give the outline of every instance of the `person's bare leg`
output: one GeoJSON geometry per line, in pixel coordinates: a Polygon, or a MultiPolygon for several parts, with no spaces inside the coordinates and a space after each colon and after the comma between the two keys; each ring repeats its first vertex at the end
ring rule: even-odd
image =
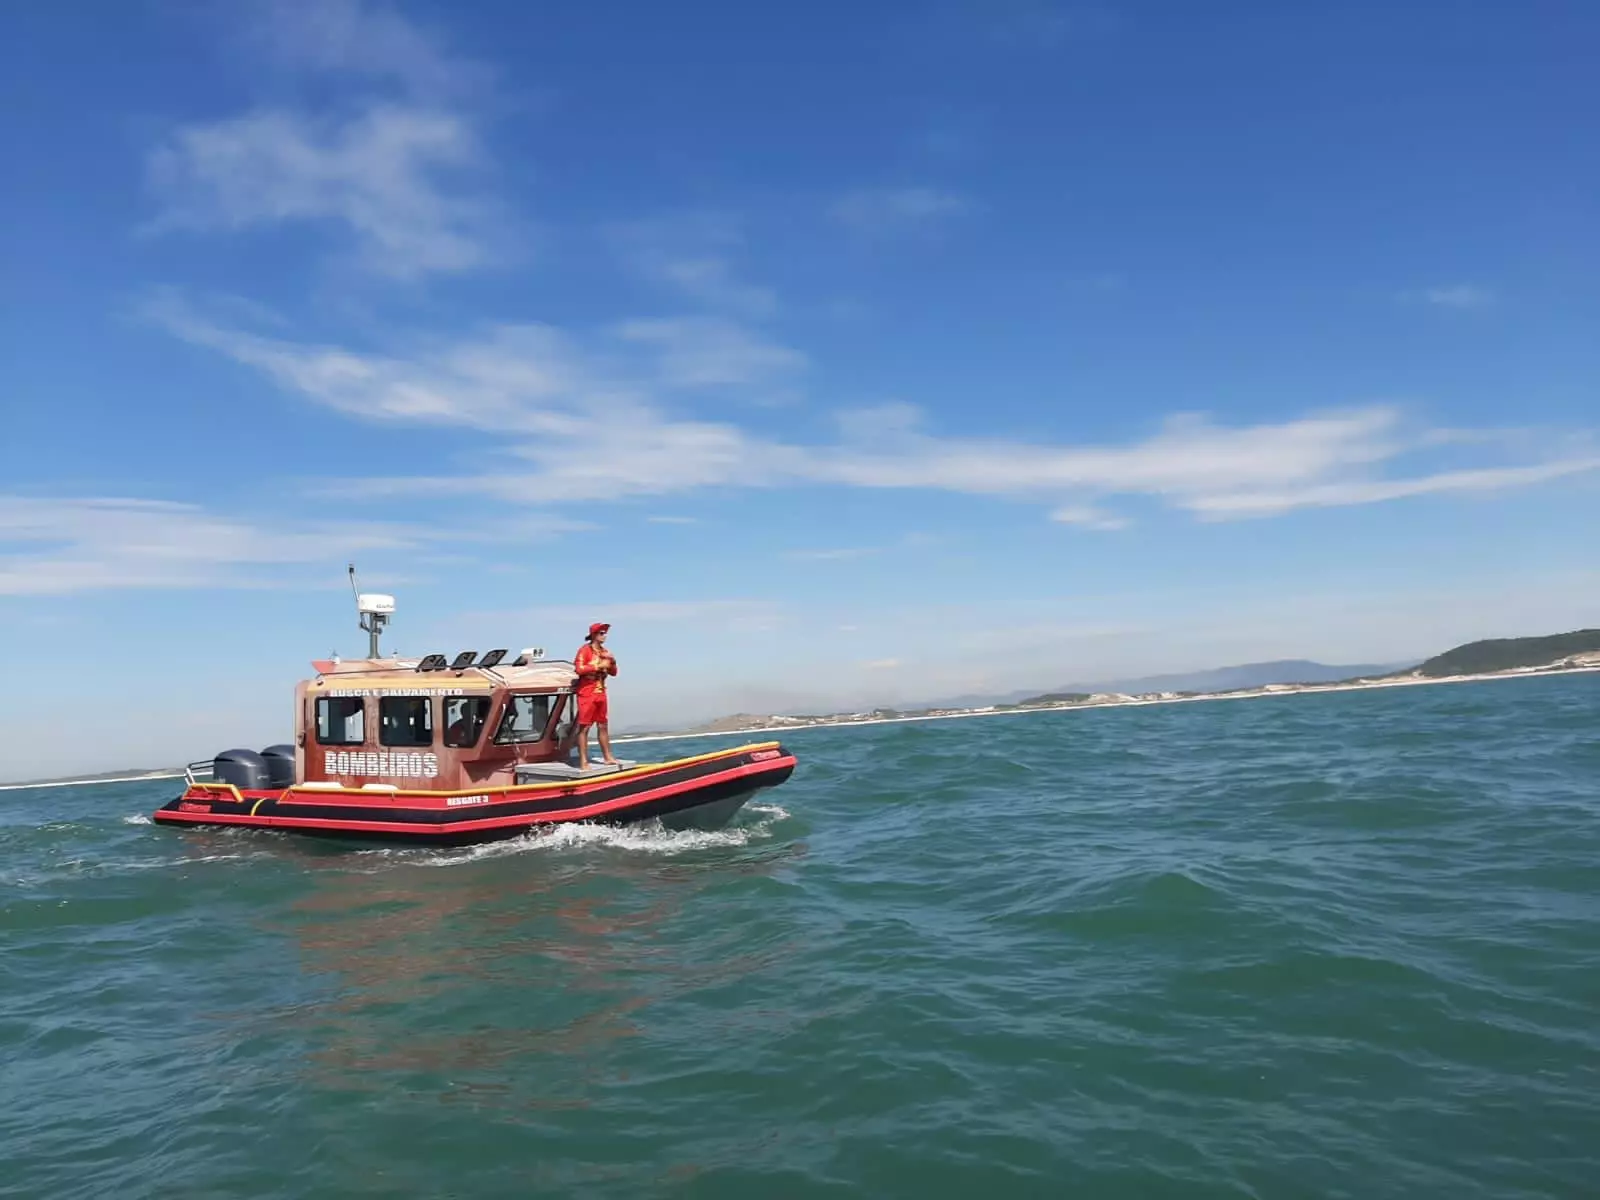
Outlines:
{"type": "Polygon", "coordinates": [[[580,725],[577,730],[578,764],[580,770],[588,767],[589,725],[580,725]]]}
{"type": "Polygon", "coordinates": [[[612,755],[609,736],[609,727],[608,722],[602,722],[597,725],[599,743],[602,753],[604,763],[615,764],[616,760],[612,755]]]}

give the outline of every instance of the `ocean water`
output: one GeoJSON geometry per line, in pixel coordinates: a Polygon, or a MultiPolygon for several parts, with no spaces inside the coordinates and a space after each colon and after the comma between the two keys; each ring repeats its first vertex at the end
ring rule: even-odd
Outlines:
{"type": "MultiPolygon", "coordinates": [[[[1600,1195],[1600,674],[1363,692],[796,732],[797,774],[716,835],[574,829],[479,850],[355,850],[273,834],[165,830],[146,822],[171,782],[0,793],[0,1195],[30,1197],[1058,1197],[1579,1197],[1600,1195]]],[[[721,742],[638,746],[669,755],[721,742]]]]}

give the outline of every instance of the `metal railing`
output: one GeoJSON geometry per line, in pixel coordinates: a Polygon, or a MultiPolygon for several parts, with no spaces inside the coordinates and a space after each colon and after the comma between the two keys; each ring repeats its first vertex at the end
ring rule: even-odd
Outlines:
{"type": "Polygon", "coordinates": [[[184,777],[187,783],[191,785],[202,782],[215,782],[215,767],[214,760],[208,759],[187,764],[184,769],[184,777]]]}

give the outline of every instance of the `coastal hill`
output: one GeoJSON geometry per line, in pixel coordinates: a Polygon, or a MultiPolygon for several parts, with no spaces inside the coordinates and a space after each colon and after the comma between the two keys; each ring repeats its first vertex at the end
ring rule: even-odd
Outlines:
{"type": "Polygon", "coordinates": [[[1280,660],[1267,662],[1236,665],[1194,672],[1157,675],[1085,685],[1077,685],[1060,690],[1078,692],[1139,694],[1156,692],[1207,693],[1259,687],[1272,684],[1323,683],[1390,674],[1411,667],[1412,663],[1333,665],[1306,660],[1280,660]]]}
{"type": "Polygon", "coordinates": [[[1586,629],[1550,636],[1484,640],[1463,645],[1429,659],[1415,668],[1415,674],[1431,678],[1514,670],[1543,666],[1577,655],[1600,653],[1600,629],[1586,629]]]}
{"type": "Polygon", "coordinates": [[[1169,692],[1208,693],[1272,684],[1330,682],[1385,675],[1414,666],[1417,659],[1402,663],[1335,665],[1306,660],[1275,660],[1187,672],[1091,681],[1076,681],[1057,686],[1042,694],[1038,688],[991,694],[967,694],[937,698],[928,702],[928,707],[944,709],[1032,703],[1045,699],[1082,694],[1135,694],[1169,692]]]}
{"type": "Polygon", "coordinates": [[[1105,684],[1072,686],[1040,694],[1014,693],[1005,697],[963,697],[973,703],[945,703],[912,709],[875,709],[869,712],[781,716],[740,713],[676,733],[728,732],[931,716],[950,716],[997,711],[1101,705],[1153,699],[1166,700],[1373,685],[1542,669],[1600,668],[1600,628],[1555,635],[1481,641],[1465,644],[1415,665],[1332,666],[1303,659],[1239,665],[1192,673],[1151,676],[1105,684]]]}

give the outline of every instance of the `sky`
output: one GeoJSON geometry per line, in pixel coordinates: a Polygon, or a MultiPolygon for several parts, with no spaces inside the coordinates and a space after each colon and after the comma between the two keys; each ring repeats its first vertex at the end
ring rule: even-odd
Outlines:
{"type": "Polygon", "coordinates": [[[399,601],[384,647],[408,655],[535,646],[568,658],[594,619],[613,623],[616,727],[677,725],[735,711],[827,711],[1300,656],[1347,664],[1417,660],[1467,640],[1599,626],[1600,402],[1599,7],[1574,1],[1283,4],[1265,0],[750,5],[714,0],[533,5],[505,0],[130,0],[122,5],[10,5],[0,17],[0,290],[0,616],[8,685],[0,699],[0,778],[164,764],[282,740],[292,731],[292,687],[317,656],[364,654],[345,569],[399,601]]]}

